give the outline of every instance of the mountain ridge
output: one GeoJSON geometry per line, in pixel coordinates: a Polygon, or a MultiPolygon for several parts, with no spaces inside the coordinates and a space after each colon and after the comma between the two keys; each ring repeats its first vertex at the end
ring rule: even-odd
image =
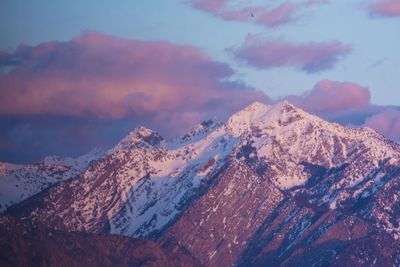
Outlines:
{"type": "MultiPolygon", "coordinates": [[[[343,256],[346,247],[352,244],[346,234],[342,235],[341,228],[346,228],[350,220],[355,230],[353,236],[358,239],[381,233],[391,240],[398,240],[400,232],[399,224],[400,219],[396,212],[400,208],[397,193],[400,188],[400,146],[368,128],[349,128],[327,122],[284,101],[271,106],[257,102],[234,114],[224,123],[213,120],[196,125],[193,130],[179,138],[166,140],[157,133],[144,127],[138,127],[101,158],[75,178],[62,182],[27,201],[8,209],[8,214],[46,223],[51,227],[72,231],[83,231],[93,233],[110,233],[154,239],[164,246],[176,250],[182,246],[206,266],[256,265],[268,259],[276,265],[289,264],[297,257],[299,261],[306,260],[307,246],[325,251],[331,249],[343,256]],[[319,244],[331,242],[333,237],[341,239],[320,249],[319,244]],[[33,205],[28,202],[41,204],[33,205]]],[[[336,259],[325,255],[324,261],[331,263],[336,259]]]]}

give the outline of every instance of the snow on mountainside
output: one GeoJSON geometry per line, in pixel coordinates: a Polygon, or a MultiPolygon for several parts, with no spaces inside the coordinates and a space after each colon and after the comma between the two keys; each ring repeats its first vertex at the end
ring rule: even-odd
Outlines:
{"type": "Polygon", "coordinates": [[[13,164],[0,162],[0,213],[10,206],[18,203],[36,194],[57,182],[69,179],[77,175],[105,153],[98,149],[94,149],[88,153],[77,158],[63,158],[55,156],[46,157],[42,162],[34,164],[13,164]]]}
{"type": "Polygon", "coordinates": [[[46,164],[55,164],[69,166],[74,169],[81,171],[85,170],[89,165],[94,163],[97,159],[101,158],[105,153],[102,149],[96,148],[87,153],[76,158],[69,157],[49,156],[45,157],[42,162],[46,164]]]}
{"type": "Polygon", "coordinates": [[[204,264],[208,266],[229,266],[235,264],[246,266],[271,260],[271,265],[290,264],[290,259],[303,255],[305,247],[315,246],[322,250],[343,252],[350,239],[338,229],[351,226],[348,230],[352,237],[362,238],[383,231],[390,235],[386,240],[397,239],[400,233],[400,199],[398,194],[400,187],[400,147],[368,128],[348,128],[322,120],[284,101],[271,106],[256,102],[231,116],[225,124],[214,119],[195,126],[193,130],[179,138],[165,140],[158,133],[143,127],[136,128],[116,146],[79,176],[60,184],[9,210],[10,214],[35,219],[57,228],[78,231],[118,233],[131,236],[158,239],[164,246],[176,249],[182,246],[204,264]],[[333,249],[331,244],[318,247],[333,238],[339,239],[333,249]]]}
{"type": "Polygon", "coordinates": [[[50,217],[48,213],[42,214],[51,221],[64,224],[74,229],[98,232],[106,228],[112,233],[140,236],[155,235],[183,210],[184,205],[189,203],[191,198],[197,195],[212,179],[209,174],[221,167],[225,159],[231,151],[236,139],[229,137],[224,129],[220,127],[213,131],[208,135],[196,142],[197,135],[202,135],[207,131],[207,127],[214,127],[214,123],[203,123],[204,130],[199,131],[195,130],[179,139],[165,141],[156,133],[143,127],[139,127],[134,130],[94,165],[82,173],[81,177],[62,184],[50,191],[51,197],[74,191],[74,197],[69,199],[67,206],[61,205],[55,205],[50,208],[55,210],[50,217]]]}

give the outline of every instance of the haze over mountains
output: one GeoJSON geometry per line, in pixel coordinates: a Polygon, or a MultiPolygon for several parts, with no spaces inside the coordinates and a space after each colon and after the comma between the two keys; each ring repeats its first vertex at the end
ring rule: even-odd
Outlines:
{"type": "Polygon", "coordinates": [[[256,102],[234,114],[225,122],[212,119],[201,123],[181,137],[167,140],[152,130],[142,127],[136,128],[113,148],[104,153],[96,152],[86,158],[85,164],[77,164],[49,161],[40,165],[21,167],[3,164],[0,183],[24,189],[11,191],[20,197],[13,197],[1,192],[0,203],[17,204],[5,210],[4,215],[11,216],[64,233],[79,231],[93,235],[113,234],[154,240],[167,251],[183,254],[191,260],[189,264],[209,266],[291,266],[363,265],[400,266],[400,215],[400,146],[368,128],[347,128],[337,124],[327,122],[285,101],[271,106],[256,102]]]}

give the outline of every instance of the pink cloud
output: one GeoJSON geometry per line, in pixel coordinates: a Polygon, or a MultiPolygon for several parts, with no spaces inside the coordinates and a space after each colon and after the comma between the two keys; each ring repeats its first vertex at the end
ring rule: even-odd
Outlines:
{"type": "Polygon", "coordinates": [[[380,1],[376,1],[367,7],[371,15],[377,16],[392,17],[400,16],[400,1],[396,0],[378,0],[380,1]]]}
{"type": "Polygon", "coordinates": [[[290,3],[285,3],[273,8],[268,8],[264,6],[260,6],[248,7],[236,10],[228,10],[220,13],[221,17],[226,20],[245,21],[251,21],[252,16],[254,16],[254,21],[255,23],[267,26],[277,26],[291,22],[297,19],[297,8],[294,4],[290,3]]]}
{"type": "Polygon", "coordinates": [[[297,44],[291,43],[281,40],[263,40],[259,35],[248,35],[244,43],[237,49],[233,51],[234,55],[239,59],[255,67],[267,69],[277,67],[293,67],[298,68],[308,73],[313,73],[333,68],[338,60],[351,52],[351,47],[336,41],[317,43],[313,42],[304,44],[297,44]]]}
{"type": "Polygon", "coordinates": [[[230,0],[188,0],[187,3],[191,5],[195,8],[205,11],[213,13],[216,13],[223,9],[225,6],[229,1],[230,0]]]}
{"type": "Polygon", "coordinates": [[[375,115],[367,119],[365,125],[374,129],[391,139],[396,141],[400,141],[400,111],[398,110],[389,109],[375,115]]]}
{"type": "Polygon", "coordinates": [[[284,98],[309,112],[313,113],[330,121],[338,122],[344,125],[350,125],[367,126],[375,130],[391,140],[400,141],[400,111],[399,107],[393,107],[374,105],[370,102],[371,98],[369,89],[354,83],[348,82],[342,82],[326,80],[322,80],[315,85],[313,89],[300,96],[289,96],[284,98]]]}
{"type": "MultiPolygon", "coordinates": [[[[105,119],[133,118],[154,124],[159,116],[165,119],[158,121],[163,127],[176,133],[181,130],[171,126],[182,118],[204,119],[214,115],[223,117],[255,100],[267,101],[267,97],[262,93],[249,88],[238,82],[221,81],[234,73],[228,65],[216,62],[205,55],[198,49],[188,46],[180,46],[160,41],[141,41],[118,38],[94,32],[89,32],[70,41],[44,43],[34,47],[21,45],[15,52],[1,55],[0,62],[0,69],[13,67],[9,72],[0,71],[0,115],[16,115],[20,116],[46,114],[80,117],[91,117],[105,119]],[[222,108],[212,110],[208,108],[211,104],[222,108]]],[[[199,121],[190,121],[190,127],[199,121]]]]}
{"type": "Polygon", "coordinates": [[[370,104],[370,93],[368,89],[357,84],[349,82],[342,82],[327,80],[322,80],[316,84],[312,90],[300,96],[292,96],[288,97],[289,100],[309,111],[319,114],[325,114],[342,112],[346,112],[352,110],[366,109],[370,104]]]}
{"type": "Polygon", "coordinates": [[[219,17],[225,20],[248,22],[254,23],[269,27],[274,27],[289,23],[297,20],[300,16],[301,11],[310,6],[320,4],[325,4],[329,2],[328,0],[310,0],[299,3],[295,3],[288,1],[286,1],[280,4],[271,6],[263,5],[248,6],[237,8],[232,7],[235,3],[235,1],[227,0],[188,0],[187,2],[193,7],[208,12],[214,16],[219,17]]]}

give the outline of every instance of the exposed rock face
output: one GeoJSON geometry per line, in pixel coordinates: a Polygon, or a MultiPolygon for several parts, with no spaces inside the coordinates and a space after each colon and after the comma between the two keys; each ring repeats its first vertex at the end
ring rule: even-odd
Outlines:
{"type": "Polygon", "coordinates": [[[265,218],[280,210],[279,204],[284,198],[284,194],[272,185],[266,177],[260,177],[244,163],[236,162],[228,165],[218,179],[218,184],[211,189],[190,207],[171,228],[166,231],[160,241],[168,247],[175,243],[185,247],[190,251],[196,253],[196,258],[205,265],[216,266],[228,266],[234,263],[240,255],[244,252],[250,237],[255,235],[264,222],[265,218]]]}
{"type": "Polygon", "coordinates": [[[10,217],[2,217],[0,219],[0,266],[82,266],[152,266],[156,267],[161,266],[198,266],[198,264],[188,256],[164,250],[154,242],[146,240],[114,235],[99,235],[84,233],[71,233],[51,230],[41,225],[34,224],[28,221],[23,221],[10,217]]]}
{"type": "Polygon", "coordinates": [[[368,128],[347,128],[324,121],[297,108],[286,101],[272,106],[256,103],[233,115],[223,124],[213,120],[198,125],[188,134],[173,140],[164,140],[156,133],[143,127],[137,128],[95,164],[74,179],[60,184],[9,210],[8,213],[70,231],[84,231],[94,233],[113,233],[154,239],[174,252],[183,248],[206,266],[258,265],[279,266],[310,266],[310,260],[318,266],[335,265],[351,259],[355,265],[372,262],[399,265],[398,252],[400,214],[400,146],[390,141],[368,128]],[[387,255],[387,261],[382,261],[381,255],[387,255]]]}

